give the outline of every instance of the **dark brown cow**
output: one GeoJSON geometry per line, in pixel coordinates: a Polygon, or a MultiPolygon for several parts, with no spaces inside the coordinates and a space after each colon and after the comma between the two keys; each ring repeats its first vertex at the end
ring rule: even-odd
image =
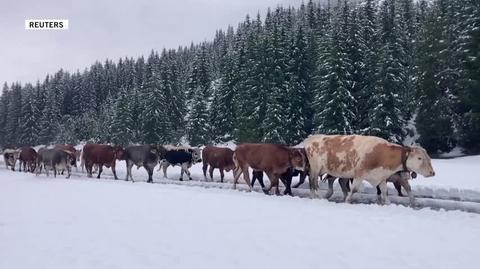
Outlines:
{"type": "Polygon", "coordinates": [[[210,146],[206,146],[202,151],[203,171],[205,181],[207,180],[206,173],[208,166],[210,166],[209,171],[210,177],[213,182],[213,172],[216,167],[220,170],[221,180],[222,183],[224,179],[224,170],[229,171],[234,169],[235,165],[233,161],[233,150],[227,148],[210,146]]]}
{"type": "Polygon", "coordinates": [[[99,178],[103,170],[103,166],[106,166],[107,168],[111,167],[115,179],[118,179],[115,169],[116,160],[123,160],[125,153],[123,148],[119,146],[114,146],[98,144],[86,144],[83,148],[83,153],[82,157],[85,163],[85,167],[87,171],[88,177],[92,177],[92,171],[93,165],[99,165],[99,170],[97,178],[99,178]]]}
{"type": "Polygon", "coordinates": [[[19,171],[22,171],[22,164],[23,166],[24,173],[28,171],[33,173],[35,171],[37,158],[37,152],[31,147],[22,147],[21,146],[18,161],[19,159],[19,171]]]}
{"type": "Polygon", "coordinates": [[[234,177],[234,183],[233,188],[235,189],[240,175],[243,173],[245,181],[252,191],[252,187],[250,181],[248,169],[250,166],[253,170],[260,171],[264,171],[270,179],[270,187],[264,190],[265,193],[269,193],[272,187],[278,187],[280,176],[290,168],[292,168],[303,171],[307,165],[307,161],[304,149],[295,148],[291,148],[287,146],[275,144],[243,144],[238,146],[234,152],[233,160],[235,164],[234,177]]]}

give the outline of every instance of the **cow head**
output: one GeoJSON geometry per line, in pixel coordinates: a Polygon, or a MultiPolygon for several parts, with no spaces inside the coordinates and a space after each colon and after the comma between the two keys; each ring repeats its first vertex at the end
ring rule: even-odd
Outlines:
{"type": "Polygon", "coordinates": [[[120,146],[113,146],[115,157],[118,160],[124,160],[125,158],[125,154],[126,156],[124,148],[120,146]]]}
{"type": "Polygon", "coordinates": [[[305,171],[308,165],[308,161],[306,155],[305,149],[301,148],[291,148],[290,151],[290,160],[292,167],[296,169],[301,171],[305,171]]]}
{"type": "Polygon", "coordinates": [[[435,173],[431,163],[431,160],[425,149],[421,147],[417,146],[409,148],[411,149],[407,157],[406,164],[407,168],[412,171],[416,173],[420,174],[425,177],[430,177],[435,175],[435,173]]]}
{"type": "Polygon", "coordinates": [[[69,166],[77,167],[76,162],[76,157],[75,152],[74,152],[67,150],[62,150],[66,153],[67,157],[67,164],[71,165],[69,166]]]}
{"type": "Polygon", "coordinates": [[[188,151],[189,152],[192,154],[192,162],[195,163],[202,162],[201,155],[201,149],[198,147],[194,148],[189,148],[188,151]]]}

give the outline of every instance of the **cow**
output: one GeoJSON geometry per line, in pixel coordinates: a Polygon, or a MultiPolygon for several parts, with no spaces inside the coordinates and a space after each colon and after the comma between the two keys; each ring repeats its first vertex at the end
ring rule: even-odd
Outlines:
{"type": "Polygon", "coordinates": [[[117,181],[118,179],[115,168],[116,160],[123,160],[124,158],[125,152],[123,148],[119,146],[114,146],[99,144],[86,144],[83,148],[83,153],[82,157],[85,163],[85,167],[87,171],[87,176],[92,178],[92,169],[94,165],[98,165],[99,168],[97,178],[99,178],[103,170],[103,166],[106,166],[107,168],[111,167],[114,177],[117,181]]]}
{"type": "MultiPolygon", "coordinates": [[[[78,169],[77,165],[77,161],[79,158],[81,154],[82,153],[73,146],[74,145],[68,144],[58,144],[53,147],[54,148],[63,150],[69,153],[74,160],[74,162],[73,166],[77,169],[78,169]]],[[[62,169],[61,173],[63,176],[64,171],[62,169]]]]}
{"type": "Polygon", "coordinates": [[[3,152],[4,161],[7,169],[9,169],[9,165],[11,169],[11,170],[15,172],[15,168],[16,162],[19,157],[20,151],[16,149],[12,149],[8,148],[10,149],[5,149],[3,152]]]}
{"type": "Polygon", "coordinates": [[[238,146],[234,152],[233,159],[235,164],[233,189],[236,189],[236,185],[241,174],[243,174],[244,179],[251,192],[252,186],[250,182],[248,170],[250,166],[254,171],[264,171],[270,179],[270,185],[268,189],[263,188],[263,191],[267,194],[269,194],[272,188],[276,186],[276,193],[279,194],[278,191],[279,177],[290,168],[293,168],[302,171],[304,171],[307,164],[307,160],[305,154],[304,149],[292,148],[284,145],[274,144],[262,144],[246,143],[238,146]]]}
{"type": "Polygon", "coordinates": [[[157,146],[157,148],[159,151],[159,164],[160,164],[157,170],[158,171],[164,170],[164,177],[166,177],[166,168],[164,167],[166,164],[167,168],[170,164],[167,163],[165,159],[166,152],[174,150],[178,151],[182,151],[187,152],[191,149],[193,149],[192,147],[186,146],[178,146],[167,144],[168,145],[157,146]]]}
{"type": "Polygon", "coordinates": [[[188,176],[190,181],[192,180],[191,175],[188,169],[194,164],[197,163],[202,162],[201,155],[201,149],[197,147],[198,148],[178,149],[171,149],[165,148],[166,150],[163,156],[161,157],[160,166],[163,170],[164,177],[167,178],[166,172],[169,165],[175,166],[176,165],[180,165],[181,167],[180,181],[183,181],[183,177],[184,171],[188,176]]]}
{"type": "Polygon", "coordinates": [[[215,168],[219,169],[221,177],[221,182],[225,181],[224,180],[224,170],[228,172],[234,169],[235,165],[233,162],[233,150],[227,148],[211,146],[206,146],[202,151],[202,156],[203,166],[202,168],[204,176],[205,181],[207,181],[207,177],[206,174],[208,166],[210,166],[209,170],[209,174],[212,181],[213,181],[213,172],[215,168]]]}
{"type": "Polygon", "coordinates": [[[59,149],[51,149],[43,148],[38,150],[36,173],[37,177],[41,172],[42,166],[44,167],[46,172],[47,176],[49,176],[49,170],[54,170],[54,176],[55,178],[59,170],[67,170],[67,174],[66,178],[70,178],[71,174],[71,166],[75,165],[75,160],[74,155],[70,152],[65,150],[59,149]]]}
{"type": "Polygon", "coordinates": [[[328,174],[334,177],[343,178],[353,178],[353,182],[352,187],[346,198],[346,202],[350,204],[352,195],[356,192],[363,180],[367,181],[373,186],[379,186],[382,193],[382,199],[385,204],[389,203],[386,193],[387,188],[386,183],[387,178],[399,171],[412,171],[427,177],[431,177],[435,175],[434,169],[431,164],[431,159],[425,150],[418,146],[410,147],[398,145],[387,141],[381,138],[373,136],[351,135],[313,135],[304,140],[304,144],[310,167],[310,174],[309,176],[311,195],[313,197],[317,196],[318,184],[317,180],[319,175],[328,174]]]}
{"type": "Polygon", "coordinates": [[[33,173],[36,167],[37,156],[37,152],[31,147],[22,147],[21,146],[18,161],[19,159],[19,171],[22,171],[22,164],[23,166],[24,173],[28,171],[33,173]]]}
{"type": "Polygon", "coordinates": [[[154,169],[158,162],[159,156],[158,157],[159,152],[157,146],[145,145],[135,145],[133,146],[129,146],[125,148],[125,156],[127,172],[126,181],[130,178],[133,182],[132,172],[131,172],[133,165],[136,165],[138,169],[141,165],[146,169],[148,174],[148,178],[147,182],[152,184],[153,180],[152,176],[154,169]]]}
{"type": "MultiPolygon", "coordinates": [[[[76,161],[80,159],[81,153],[81,151],[76,149],[73,145],[69,144],[58,144],[54,146],[54,148],[59,149],[65,150],[74,154],[73,157],[74,157],[76,161]]],[[[77,167],[76,165],[75,163],[75,167],[77,167]]]]}

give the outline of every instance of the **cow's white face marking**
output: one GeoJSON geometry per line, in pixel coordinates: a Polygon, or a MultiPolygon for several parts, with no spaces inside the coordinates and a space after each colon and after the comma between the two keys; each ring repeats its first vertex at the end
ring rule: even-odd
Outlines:
{"type": "Polygon", "coordinates": [[[408,169],[420,174],[425,177],[430,177],[435,175],[435,173],[431,163],[431,160],[425,149],[424,149],[420,147],[411,147],[412,150],[408,156],[406,164],[408,169]]]}

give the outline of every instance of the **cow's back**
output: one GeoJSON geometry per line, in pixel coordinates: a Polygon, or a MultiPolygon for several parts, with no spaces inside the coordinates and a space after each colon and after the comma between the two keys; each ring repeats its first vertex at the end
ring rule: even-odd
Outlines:
{"type": "Polygon", "coordinates": [[[209,146],[206,146],[202,151],[202,158],[203,162],[212,166],[215,168],[232,167],[234,166],[233,159],[233,155],[234,151],[229,148],[209,146]]]}
{"type": "Polygon", "coordinates": [[[249,164],[253,169],[266,171],[273,170],[279,168],[290,167],[290,152],[288,147],[282,145],[272,144],[253,144],[242,144],[237,147],[235,151],[235,158],[241,162],[245,162],[249,164]]]}
{"type": "Polygon", "coordinates": [[[399,158],[398,152],[390,153],[392,148],[400,148],[398,146],[378,137],[371,136],[351,135],[314,135],[307,138],[304,143],[310,165],[313,169],[322,173],[327,173],[333,176],[343,178],[365,178],[371,170],[381,166],[386,166],[385,162],[392,159],[398,164],[399,158]]]}
{"type": "Polygon", "coordinates": [[[108,145],[94,144],[86,144],[83,149],[83,158],[87,161],[92,162],[95,164],[101,164],[110,163],[115,159],[113,147],[108,145]]]}
{"type": "Polygon", "coordinates": [[[37,157],[37,152],[31,147],[22,147],[21,149],[20,147],[20,152],[19,156],[20,160],[25,161],[35,161],[37,157]]]}

